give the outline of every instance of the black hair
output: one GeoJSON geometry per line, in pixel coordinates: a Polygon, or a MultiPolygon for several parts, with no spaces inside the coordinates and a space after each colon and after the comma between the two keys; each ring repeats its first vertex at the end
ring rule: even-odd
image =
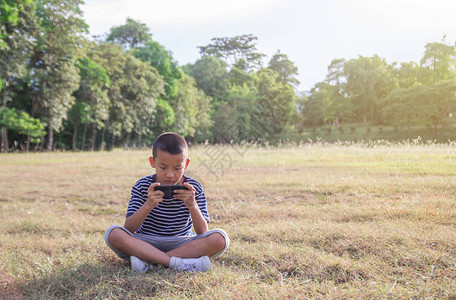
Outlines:
{"type": "Polygon", "coordinates": [[[155,140],[153,144],[153,148],[152,153],[154,158],[157,157],[158,150],[165,151],[171,154],[179,154],[188,152],[188,146],[186,141],[183,137],[178,134],[171,132],[165,132],[158,136],[155,140]]]}

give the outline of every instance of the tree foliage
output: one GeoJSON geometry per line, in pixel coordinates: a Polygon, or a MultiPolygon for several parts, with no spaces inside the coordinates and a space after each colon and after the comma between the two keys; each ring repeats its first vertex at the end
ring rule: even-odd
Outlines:
{"type": "Polygon", "coordinates": [[[151,40],[151,34],[146,24],[142,23],[131,18],[127,18],[125,25],[115,26],[110,29],[110,32],[106,40],[109,42],[117,43],[121,45],[126,48],[131,48],[139,46],[144,45],[151,40]]]}
{"type": "Polygon", "coordinates": [[[200,52],[203,56],[208,55],[224,59],[229,66],[233,66],[244,71],[248,71],[260,68],[262,64],[262,60],[265,55],[258,52],[256,45],[257,37],[252,34],[245,34],[238,36],[232,37],[214,38],[210,40],[213,42],[205,46],[199,46],[200,52]]]}
{"type": "Polygon", "coordinates": [[[294,85],[298,85],[299,81],[296,77],[298,74],[298,69],[291,60],[290,61],[287,55],[278,51],[274,55],[269,62],[268,68],[277,72],[279,80],[283,83],[294,85]]]}
{"type": "Polygon", "coordinates": [[[44,126],[39,119],[30,117],[30,115],[23,111],[18,111],[13,108],[0,108],[0,126],[5,127],[9,130],[17,132],[21,135],[28,135],[32,137],[32,141],[37,143],[40,139],[39,138],[45,135],[44,126]]]}
{"type": "Polygon", "coordinates": [[[157,42],[150,40],[143,46],[134,49],[134,55],[141,60],[148,63],[155,68],[165,81],[165,95],[168,97],[173,97],[177,94],[179,86],[179,82],[183,76],[180,68],[177,63],[174,59],[171,52],[167,50],[161,45],[157,42]]]}
{"type": "Polygon", "coordinates": [[[429,69],[431,71],[430,74],[433,82],[455,78],[456,55],[456,51],[454,45],[447,45],[445,42],[445,36],[441,42],[437,42],[431,43],[426,44],[425,48],[425,52],[423,57],[421,61],[422,66],[429,69]]]}
{"type": "Polygon", "coordinates": [[[307,92],[298,92],[298,69],[285,53],[278,51],[270,58],[267,67],[261,68],[264,57],[256,47],[257,37],[251,34],[212,39],[210,44],[199,47],[201,56],[196,62],[180,67],[172,53],[153,39],[149,28],[144,23],[128,18],[126,24],[112,27],[105,40],[99,38],[93,41],[86,40],[87,26],[82,17],[81,0],[3,0],[0,9],[0,124],[2,136],[2,150],[17,149],[51,150],[55,145],[60,149],[90,150],[149,145],[155,136],[164,131],[176,131],[192,142],[210,141],[225,143],[274,139],[285,132],[296,129],[301,133],[305,126],[339,126],[358,122],[404,126],[423,124],[433,128],[435,135],[440,130],[454,126],[456,122],[456,90],[455,49],[444,40],[426,44],[423,59],[419,62],[388,63],[377,55],[369,57],[361,56],[348,60],[340,58],[331,61],[326,78],[307,92]]]}

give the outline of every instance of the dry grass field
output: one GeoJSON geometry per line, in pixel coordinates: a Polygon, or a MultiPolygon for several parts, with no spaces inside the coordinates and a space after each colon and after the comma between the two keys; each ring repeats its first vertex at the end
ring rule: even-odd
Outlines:
{"type": "Polygon", "coordinates": [[[207,273],[187,274],[159,267],[144,275],[130,274],[127,264],[119,260],[104,244],[103,233],[111,224],[123,224],[131,187],[137,179],[152,172],[148,162],[149,151],[133,151],[117,150],[111,152],[0,154],[0,294],[2,299],[129,299],[157,298],[166,299],[316,299],[383,299],[423,298],[456,299],[456,144],[442,145],[412,141],[396,144],[382,142],[358,144],[326,144],[317,142],[298,145],[284,145],[274,148],[253,146],[196,146],[191,148],[191,162],[187,174],[200,180],[205,188],[211,217],[210,228],[224,228],[230,235],[233,243],[224,256],[213,260],[213,269],[207,273]]]}

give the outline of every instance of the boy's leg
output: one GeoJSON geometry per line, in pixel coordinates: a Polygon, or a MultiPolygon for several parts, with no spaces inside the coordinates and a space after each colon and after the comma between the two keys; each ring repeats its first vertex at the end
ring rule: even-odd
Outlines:
{"type": "Polygon", "coordinates": [[[110,248],[114,250],[121,258],[126,259],[130,256],[135,256],[144,261],[151,263],[157,263],[165,266],[169,266],[171,256],[156,248],[150,244],[146,242],[136,238],[132,236],[132,234],[122,227],[118,226],[113,226],[109,228],[105,235],[105,240],[110,248]]]}
{"type": "Polygon", "coordinates": [[[230,244],[230,240],[226,232],[221,229],[215,229],[205,233],[191,238],[186,242],[180,246],[176,248],[166,252],[166,254],[170,256],[174,256],[184,258],[191,258],[205,256],[218,256],[224,253],[230,244]]]}
{"type": "Polygon", "coordinates": [[[230,243],[230,239],[225,231],[221,229],[214,229],[200,235],[189,237],[157,237],[135,233],[137,234],[133,234],[121,226],[112,226],[107,231],[105,235],[105,240],[109,247],[120,257],[127,260],[130,255],[136,256],[148,262],[156,262],[168,266],[170,257],[173,256],[184,258],[195,258],[205,256],[218,256],[225,252],[230,243]],[[117,235],[121,235],[120,240],[125,242],[127,248],[133,247],[133,249],[140,248],[132,252],[127,249],[123,250],[122,245],[111,245],[111,240],[117,240],[117,235]],[[161,256],[162,260],[158,261],[161,256]]]}

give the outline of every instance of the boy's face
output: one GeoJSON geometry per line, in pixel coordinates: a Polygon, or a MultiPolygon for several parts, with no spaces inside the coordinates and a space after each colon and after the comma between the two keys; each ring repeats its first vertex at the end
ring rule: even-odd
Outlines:
{"type": "Polygon", "coordinates": [[[150,157],[149,160],[152,167],[156,169],[156,182],[158,182],[162,185],[171,185],[182,184],[184,172],[188,165],[190,161],[188,158],[186,153],[176,154],[171,154],[165,151],[157,150],[157,154],[156,157],[150,157]]]}

